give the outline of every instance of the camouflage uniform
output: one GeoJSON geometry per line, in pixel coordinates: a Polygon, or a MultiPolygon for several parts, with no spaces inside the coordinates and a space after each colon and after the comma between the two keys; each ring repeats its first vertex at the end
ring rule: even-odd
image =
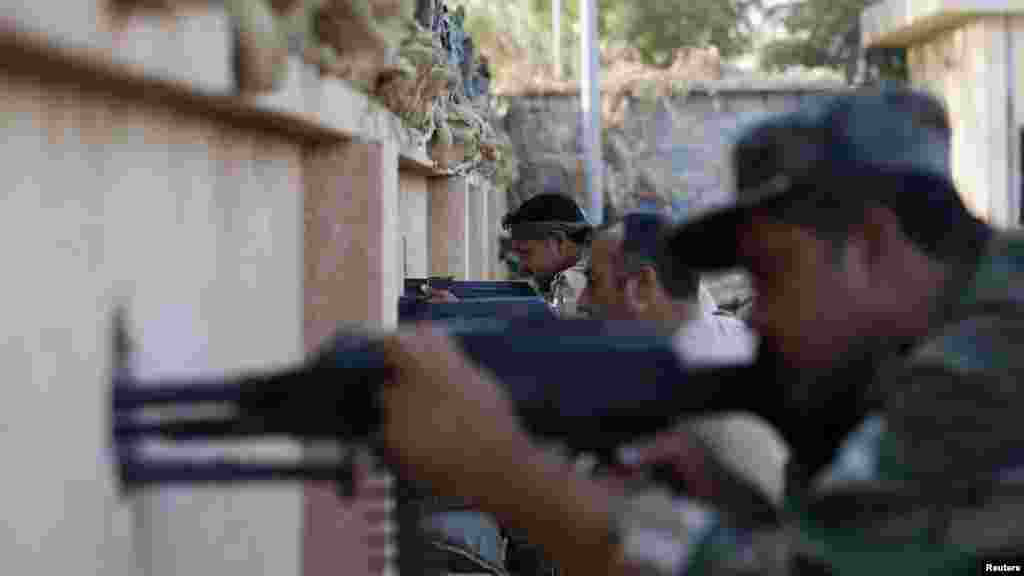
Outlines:
{"type": "MultiPolygon", "coordinates": [[[[810,482],[793,482],[787,488],[780,528],[750,534],[728,527],[714,510],[684,500],[668,504],[668,494],[648,495],[624,501],[618,529],[623,557],[658,574],[978,574],[978,557],[1024,552],[1024,481],[1024,428],[1019,421],[1024,410],[1024,233],[994,231],[986,246],[960,263],[943,288],[932,329],[926,337],[874,365],[871,378],[880,409],[868,413],[844,439],[829,466],[810,482]]],[[[799,170],[803,158],[826,158],[814,141],[801,141],[799,132],[809,126],[842,141],[844,159],[854,158],[863,166],[895,167],[948,179],[948,141],[915,123],[927,117],[928,104],[919,96],[847,96],[843,125],[833,125],[827,108],[776,121],[775,126],[796,125],[777,177],[738,193],[738,209],[785,193],[789,170],[799,170]]],[[[669,243],[676,251],[695,244],[697,236],[711,237],[714,224],[707,219],[681,228],[669,243]]],[[[692,265],[713,269],[720,265],[710,260],[692,265]]],[[[735,211],[717,220],[728,224],[735,211]]]]}
{"type": "MultiPolygon", "coordinates": [[[[656,531],[674,543],[676,558],[664,562],[682,574],[799,574],[808,565],[829,566],[834,574],[965,574],[976,564],[976,557],[999,553],[1024,552],[1024,529],[1017,520],[1023,517],[1024,430],[1018,420],[1024,412],[1024,301],[1024,233],[996,234],[972,276],[948,296],[945,320],[913,350],[879,368],[876,388],[885,395],[885,411],[871,414],[846,438],[831,465],[802,493],[792,490],[784,503],[784,527],[757,534],[729,528],[712,509],[684,500],[669,501],[668,494],[647,493],[626,502],[632,516],[647,514],[640,522],[650,527],[665,510],[673,511],[656,531]]],[[[651,541],[634,536],[636,546],[651,546],[651,541]]]]}
{"type": "Polygon", "coordinates": [[[798,543],[798,550],[861,570],[882,569],[883,562],[903,573],[961,573],[971,565],[970,557],[1005,550],[1024,551],[1024,531],[1015,519],[1024,517],[1024,498],[1019,490],[1024,469],[1024,430],[1018,421],[1024,408],[1024,278],[1024,235],[1017,233],[995,234],[975,270],[948,294],[944,322],[906,356],[880,368],[876,386],[884,399],[885,412],[871,415],[849,436],[833,464],[818,481],[816,497],[822,509],[846,496],[885,499],[887,511],[861,509],[857,514],[843,513],[846,529],[861,528],[862,546],[871,546],[878,553],[845,559],[821,549],[852,547],[841,530],[828,530],[827,512],[814,523],[804,520],[809,532],[798,543]],[[896,567],[880,554],[901,549],[905,566],[896,567]],[[1018,490],[1009,493],[1015,475],[1018,490]]]}

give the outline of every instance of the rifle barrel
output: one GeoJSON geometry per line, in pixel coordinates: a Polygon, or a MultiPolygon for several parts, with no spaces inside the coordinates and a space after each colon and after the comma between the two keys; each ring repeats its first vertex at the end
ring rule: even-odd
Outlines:
{"type": "Polygon", "coordinates": [[[121,464],[121,480],[127,485],[137,487],[152,485],[187,484],[224,484],[244,482],[255,483],[310,481],[336,482],[343,478],[344,472],[342,463],[329,465],[315,464],[293,464],[223,462],[195,462],[184,460],[175,461],[169,460],[155,462],[130,460],[121,464]]]}

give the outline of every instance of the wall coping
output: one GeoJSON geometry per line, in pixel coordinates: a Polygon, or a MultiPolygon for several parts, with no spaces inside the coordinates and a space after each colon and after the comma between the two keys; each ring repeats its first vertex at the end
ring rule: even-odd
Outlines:
{"type": "Polygon", "coordinates": [[[106,3],[95,0],[36,0],[28,3],[0,3],[0,44],[7,73],[26,75],[45,81],[72,82],[83,89],[152,101],[161,106],[187,110],[192,114],[214,117],[219,121],[240,123],[285,134],[300,140],[327,140],[350,139],[374,142],[393,142],[398,146],[401,168],[433,176],[452,176],[452,170],[439,170],[427,154],[425,136],[407,127],[404,122],[371,96],[361,92],[342,79],[320,76],[317,70],[295,54],[290,57],[286,83],[274,93],[240,94],[236,91],[232,65],[233,35],[231,23],[223,7],[215,4],[182,9],[173,14],[132,17],[128,22],[116,22],[104,11],[106,3]]]}
{"type": "Polygon", "coordinates": [[[863,46],[894,47],[904,47],[918,43],[945,30],[961,26],[966,22],[979,18],[1012,14],[1024,14],[1024,3],[1012,0],[885,0],[869,7],[861,14],[861,38],[863,46]]]}
{"type": "MultiPolygon", "coordinates": [[[[714,97],[719,95],[730,96],[807,93],[841,91],[849,88],[844,83],[830,81],[815,81],[791,80],[786,78],[772,79],[726,79],[719,81],[703,81],[692,84],[688,89],[672,96],[683,97],[691,95],[714,97]]],[[[548,90],[526,90],[500,93],[495,95],[504,98],[575,98],[579,96],[578,91],[552,89],[548,90]]]]}

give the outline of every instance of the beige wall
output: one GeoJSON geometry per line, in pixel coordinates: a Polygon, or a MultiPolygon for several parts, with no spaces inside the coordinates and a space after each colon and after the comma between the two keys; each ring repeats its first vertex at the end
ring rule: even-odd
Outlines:
{"type": "MultiPolygon", "coordinates": [[[[99,2],[42,0],[0,6],[8,58],[0,77],[0,139],[6,166],[0,174],[0,217],[7,297],[0,299],[4,336],[0,352],[6,383],[0,409],[0,446],[5,456],[0,565],[17,574],[316,576],[393,574],[395,551],[390,542],[391,477],[385,473],[361,479],[355,500],[340,500],[331,485],[156,489],[124,498],[118,496],[109,449],[109,325],[115,304],[125,306],[139,353],[137,369],[141,377],[202,375],[273,367],[297,361],[346,321],[393,328],[403,275],[429,272],[431,245],[444,253],[437,265],[463,278],[468,274],[469,207],[464,180],[436,173],[400,122],[340,81],[325,79],[293,55],[286,85],[272,94],[234,98],[230,27],[222,8],[163,20],[146,17],[113,27],[99,2]],[[13,38],[13,31],[37,33],[38,46],[13,38]]],[[[253,447],[259,453],[298,454],[297,445],[271,444],[253,447]]],[[[198,454],[212,456],[224,451],[205,446],[198,454]]]]}
{"type": "Polygon", "coordinates": [[[489,243],[488,248],[490,252],[488,279],[493,280],[504,280],[507,275],[507,269],[499,258],[500,248],[499,239],[503,232],[500,221],[507,212],[508,203],[506,190],[494,190],[488,197],[489,207],[488,211],[489,231],[489,243]]]}
{"type": "Polygon", "coordinates": [[[402,175],[400,182],[401,196],[400,194],[402,224],[401,228],[403,247],[402,272],[399,276],[405,278],[425,278],[429,273],[428,200],[429,202],[427,179],[419,177],[402,175]]]}
{"type": "Polygon", "coordinates": [[[4,455],[4,489],[0,494],[5,526],[0,546],[4,566],[21,574],[263,574],[279,576],[298,573],[300,562],[300,490],[294,487],[152,492],[123,500],[117,498],[108,447],[108,324],[114,303],[125,303],[139,350],[139,370],[142,375],[183,375],[269,366],[298,359],[302,351],[301,194],[280,194],[281,189],[301,190],[298,150],[274,138],[206,125],[121,102],[79,99],[76,93],[0,78],[5,118],[0,134],[7,169],[0,171],[0,225],[5,297],[0,300],[4,336],[0,354],[5,376],[4,400],[0,405],[0,450],[4,455]]]}
{"type": "Polygon", "coordinates": [[[952,167],[954,178],[970,209],[995,225],[1006,226],[1016,223],[1020,199],[1019,131],[1024,119],[1024,103],[1021,92],[1023,76],[1018,70],[1024,57],[1024,17],[995,16],[973,21],[961,27],[933,36],[927,42],[911,46],[908,53],[912,83],[933,92],[944,100],[949,110],[953,132],[952,167]]]}
{"type": "Polygon", "coordinates": [[[489,262],[490,223],[488,217],[488,198],[493,188],[490,182],[480,177],[473,176],[470,182],[468,204],[469,226],[468,249],[469,270],[468,278],[474,280],[485,280],[488,274],[489,262]]]}
{"type": "Polygon", "coordinates": [[[1024,128],[1024,15],[1007,17],[1006,21],[1009,33],[1008,38],[1007,54],[1010,61],[1008,65],[1011,99],[1009,103],[1011,107],[1010,161],[1014,169],[1012,169],[1009,199],[1007,203],[1009,213],[1007,219],[1010,225],[1020,226],[1024,222],[1024,165],[1021,161],[1021,132],[1024,128]]]}
{"type": "MultiPolygon", "coordinates": [[[[390,143],[365,143],[352,141],[318,145],[306,150],[305,223],[305,334],[306,350],[317,350],[343,322],[376,328],[393,328],[397,323],[397,301],[401,287],[399,272],[401,259],[400,202],[397,147],[390,143]]],[[[343,566],[346,576],[367,576],[384,573],[393,565],[394,552],[389,545],[387,514],[391,506],[390,475],[372,473],[356,480],[354,499],[341,500],[334,485],[324,483],[308,484],[305,491],[303,557],[303,576],[337,575],[343,566]]]]}
{"type": "Polygon", "coordinates": [[[431,276],[451,276],[458,280],[470,280],[469,259],[470,210],[469,203],[470,187],[467,177],[430,179],[428,186],[428,225],[429,267],[431,276]]]}

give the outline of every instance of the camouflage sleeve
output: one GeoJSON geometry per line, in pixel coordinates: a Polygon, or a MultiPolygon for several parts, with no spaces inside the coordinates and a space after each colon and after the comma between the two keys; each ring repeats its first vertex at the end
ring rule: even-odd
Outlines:
{"type": "Polygon", "coordinates": [[[1019,419],[1024,407],[1024,388],[1018,385],[1024,378],[1024,357],[1019,348],[1024,339],[1024,322],[1007,316],[975,316],[950,326],[941,334],[922,345],[905,361],[882,370],[878,383],[887,414],[888,426],[884,445],[892,468],[901,462],[905,472],[949,483],[951,474],[993,472],[1010,459],[1009,448],[1020,442],[1019,419]]]}
{"type": "Polygon", "coordinates": [[[890,573],[896,556],[922,574],[960,574],[971,558],[963,552],[965,534],[973,544],[1001,546],[999,540],[988,542],[996,532],[972,528],[970,518],[979,518],[975,502],[968,514],[935,513],[933,502],[952,502],[950,496],[964,486],[983,486],[1014,467],[1012,447],[1019,446],[1022,391],[1017,383],[1024,377],[1024,360],[1014,350],[1023,334],[1011,314],[978,315],[951,324],[896,361],[881,368],[874,384],[883,404],[881,411],[869,414],[844,441],[830,466],[814,481],[811,494],[790,499],[790,505],[804,499],[815,503],[813,515],[804,507],[790,508],[794,526],[793,554],[829,564],[839,573],[890,573]],[[890,505],[850,507],[850,498],[873,497],[900,498],[895,515],[889,516],[890,505]],[[918,506],[915,513],[908,515],[906,506],[918,506]]]}
{"type": "Polygon", "coordinates": [[[887,371],[879,383],[886,388],[885,413],[871,415],[847,438],[834,462],[816,484],[811,500],[815,503],[813,514],[797,511],[798,527],[794,553],[832,566],[837,573],[891,573],[894,559],[922,574],[963,574],[972,561],[971,550],[998,549],[1006,544],[1005,535],[991,526],[1009,524],[1020,510],[989,492],[1001,478],[1008,478],[1021,469],[1012,451],[1020,440],[1019,415],[1022,406],[1006,393],[1008,381],[991,371],[964,371],[946,362],[918,357],[887,371]],[[936,508],[936,502],[946,502],[948,507],[936,508]]]}
{"type": "Polygon", "coordinates": [[[668,493],[661,491],[651,491],[637,494],[622,500],[616,519],[620,561],[633,573],[654,576],[677,576],[698,573],[710,541],[720,525],[715,511],[696,502],[683,499],[672,499],[668,493]]]}
{"type": "Polygon", "coordinates": [[[783,574],[786,544],[789,534],[779,527],[767,527],[758,531],[740,529],[725,521],[717,511],[699,502],[683,498],[673,498],[666,492],[652,491],[635,495],[622,502],[618,517],[618,528],[620,559],[629,573],[656,576],[691,576],[717,574],[783,574]]]}

